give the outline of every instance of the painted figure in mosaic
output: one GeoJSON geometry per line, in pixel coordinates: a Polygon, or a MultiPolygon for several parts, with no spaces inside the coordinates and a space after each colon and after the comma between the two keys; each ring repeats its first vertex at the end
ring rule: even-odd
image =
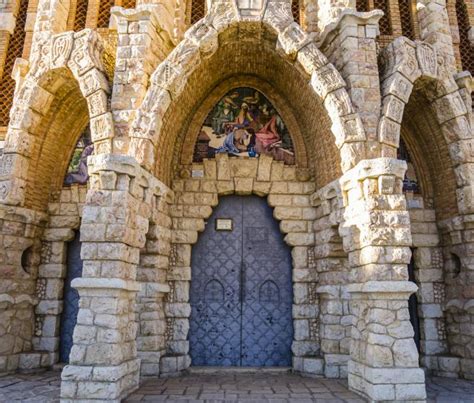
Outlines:
{"type": "Polygon", "coordinates": [[[235,88],[221,99],[210,113],[201,128],[198,140],[195,145],[194,162],[200,162],[205,158],[212,158],[218,153],[227,153],[231,156],[244,157],[257,157],[262,154],[272,155],[275,160],[283,161],[287,164],[294,164],[295,160],[292,141],[287,128],[278,113],[264,95],[253,88],[235,88]],[[201,139],[206,138],[206,142],[201,141],[201,139]]]}
{"type": "Polygon", "coordinates": [[[89,130],[87,127],[85,131],[79,140],[77,144],[70,162],[67,174],[64,181],[64,185],[79,184],[86,184],[89,178],[87,164],[87,160],[88,156],[92,155],[94,148],[92,143],[91,143],[89,130]]]}

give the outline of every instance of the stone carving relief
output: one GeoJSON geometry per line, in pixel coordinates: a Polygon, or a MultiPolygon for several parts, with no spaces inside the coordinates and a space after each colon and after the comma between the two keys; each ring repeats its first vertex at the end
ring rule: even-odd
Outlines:
{"type": "Polygon", "coordinates": [[[51,57],[51,69],[59,68],[64,66],[70,57],[73,46],[74,40],[72,32],[57,36],[52,40],[51,57]]]}

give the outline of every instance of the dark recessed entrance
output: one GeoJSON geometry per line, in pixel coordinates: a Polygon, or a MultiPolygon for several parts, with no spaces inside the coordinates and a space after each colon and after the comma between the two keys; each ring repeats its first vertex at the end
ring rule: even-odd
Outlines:
{"type": "Polygon", "coordinates": [[[293,338],[291,256],[289,247],[285,244],[277,222],[272,215],[272,210],[267,204],[265,199],[253,196],[246,197],[233,196],[222,198],[193,249],[192,258],[192,276],[190,298],[192,309],[190,324],[190,352],[193,366],[291,366],[291,344],[293,338]]]}

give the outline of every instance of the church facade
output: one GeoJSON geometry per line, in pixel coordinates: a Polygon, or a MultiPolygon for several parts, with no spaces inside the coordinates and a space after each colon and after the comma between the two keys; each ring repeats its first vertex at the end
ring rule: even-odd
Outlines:
{"type": "Polygon", "coordinates": [[[468,0],[429,0],[318,0],[115,0],[5,0],[0,7],[0,374],[49,368],[62,363],[61,401],[120,401],[137,388],[142,377],[177,376],[192,366],[237,367],[285,367],[300,373],[331,378],[348,378],[349,388],[371,401],[426,401],[425,374],[474,380],[474,165],[472,100],[474,55],[474,9],[468,0]]]}

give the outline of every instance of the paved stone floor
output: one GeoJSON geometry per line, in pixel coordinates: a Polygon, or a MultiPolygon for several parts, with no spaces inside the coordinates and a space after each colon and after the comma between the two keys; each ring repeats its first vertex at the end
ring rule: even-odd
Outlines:
{"type": "MultiPolygon", "coordinates": [[[[150,379],[143,382],[139,390],[129,397],[125,402],[159,402],[163,401],[172,402],[219,402],[224,401],[235,402],[239,401],[246,402],[361,402],[365,401],[347,389],[347,383],[341,380],[334,380],[304,377],[293,374],[271,374],[265,373],[247,374],[243,373],[221,374],[208,374],[192,374],[181,377],[162,379],[150,379]]],[[[60,372],[50,371],[37,374],[25,374],[0,377],[0,403],[19,402],[51,403],[59,401],[60,372]]],[[[474,381],[455,380],[444,378],[429,378],[427,385],[428,403],[474,403],[474,381]]]]}

